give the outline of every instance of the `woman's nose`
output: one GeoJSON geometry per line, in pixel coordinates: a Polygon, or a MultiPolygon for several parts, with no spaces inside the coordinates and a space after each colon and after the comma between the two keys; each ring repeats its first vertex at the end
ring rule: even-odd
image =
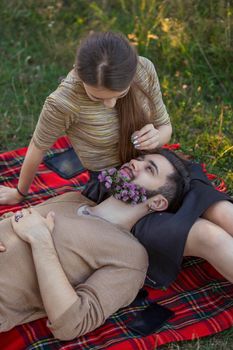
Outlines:
{"type": "Polygon", "coordinates": [[[103,101],[104,105],[108,108],[113,108],[114,107],[116,103],[116,99],[114,98],[110,99],[106,99],[103,101]]]}

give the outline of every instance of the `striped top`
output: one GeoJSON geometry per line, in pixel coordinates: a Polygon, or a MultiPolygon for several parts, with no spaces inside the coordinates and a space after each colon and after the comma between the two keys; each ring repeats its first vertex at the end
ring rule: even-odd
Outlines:
{"type": "MultiPolygon", "coordinates": [[[[61,83],[55,91],[49,95],[45,102],[33,135],[33,140],[36,146],[42,150],[48,150],[53,144],[57,138],[65,134],[69,137],[71,144],[78,155],[84,167],[94,171],[98,171],[104,168],[113,167],[120,164],[118,155],[119,131],[119,122],[117,116],[117,112],[115,108],[106,108],[102,102],[90,100],[86,93],[82,82],[73,69],[61,83]]],[[[140,56],[135,78],[138,83],[151,97],[153,101],[155,113],[154,122],[155,127],[169,123],[170,121],[167,111],[162,99],[158,77],[152,62],[140,56]]],[[[143,107],[146,111],[148,107],[145,98],[143,101],[143,107]]]]}

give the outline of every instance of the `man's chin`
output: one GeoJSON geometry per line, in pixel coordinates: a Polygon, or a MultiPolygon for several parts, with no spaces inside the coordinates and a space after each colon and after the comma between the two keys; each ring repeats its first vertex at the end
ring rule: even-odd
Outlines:
{"type": "Polygon", "coordinates": [[[131,174],[129,170],[125,168],[121,168],[123,169],[120,169],[120,173],[126,180],[131,181],[132,179],[132,178],[131,174]]]}

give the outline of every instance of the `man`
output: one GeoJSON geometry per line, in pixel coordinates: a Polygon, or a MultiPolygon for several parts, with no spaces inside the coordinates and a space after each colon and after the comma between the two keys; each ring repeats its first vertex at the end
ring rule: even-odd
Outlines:
{"type": "MultiPolygon", "coordinates": [[[[185,161],[189,174],[189,186],[184,189],[185,195],[182,204],[176,194],[177,202],[173,201],[173,203],[168,210],[161,212],[155,212],[140,219],[133,227],[131,231],[139,241],[146,248],[149,259],[149,266],[147,274],[146,284],[153,286],[167,286],[175,280],[181,268],[182,262],[184,256],[194,256],[204,258],[209,262],[227,279],[233,283],[233,272],[232,268],[233,262],[233,199],[225,193],[220,192],[215,189],[205,175],[200,165],[194,162],[185,161]]],[[[84,194],[87,197],[98,203],[108,196],[108,192],[101,184],[97,183],[94,174],[92,180],[85,189],[84,194]]],[[[174,153],[167,153],[168,159],[174,153]]]]}
{"type": "Polygon", "coordinates": [[[188,173],[182,161],[173,154],[162,150],[161,153],[145,155],[124,165],[119,172],[113,172],[113,176],[105,177],[107,183],[111,185],[113,195],[97,206],[78,193],[68,193],[49,200],[33,209],[24,210],[13,217],[0,222],[0,239],[1,243],[0,266],[0,331],[6,331],[18,324],[34,320],[48,315],[48,326],[56,338],[67,340],[82,335],[100,326],[114,312],[133,301],[138,291],[143,285],[148,265],[147,253],[129,231],[135,223],[150,212],[155,211],[161,212],[169,208],[175,208],[179,205],[189,181],[188,173]],[[115,198],[125,190],[122,200],[115,198]],[[136,204],[131,205],[127,203],[131,197],[136,204]]]}

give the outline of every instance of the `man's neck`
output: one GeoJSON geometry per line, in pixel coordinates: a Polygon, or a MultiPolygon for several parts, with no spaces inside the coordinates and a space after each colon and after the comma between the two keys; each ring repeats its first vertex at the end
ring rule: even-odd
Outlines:
{"type": "Polygon", "coordinates": [[[105,200],[101,203],[93,207],[89,207],[88,211],[93,215],[100,217],[114,224],[117,224],[125,229],[130,230],[137,221],[147,214],[145,207],[145,204],[141,203],[142,204],[133,205],[127,204],[119,200],[118,200],[111,196],[105,200]]]}

